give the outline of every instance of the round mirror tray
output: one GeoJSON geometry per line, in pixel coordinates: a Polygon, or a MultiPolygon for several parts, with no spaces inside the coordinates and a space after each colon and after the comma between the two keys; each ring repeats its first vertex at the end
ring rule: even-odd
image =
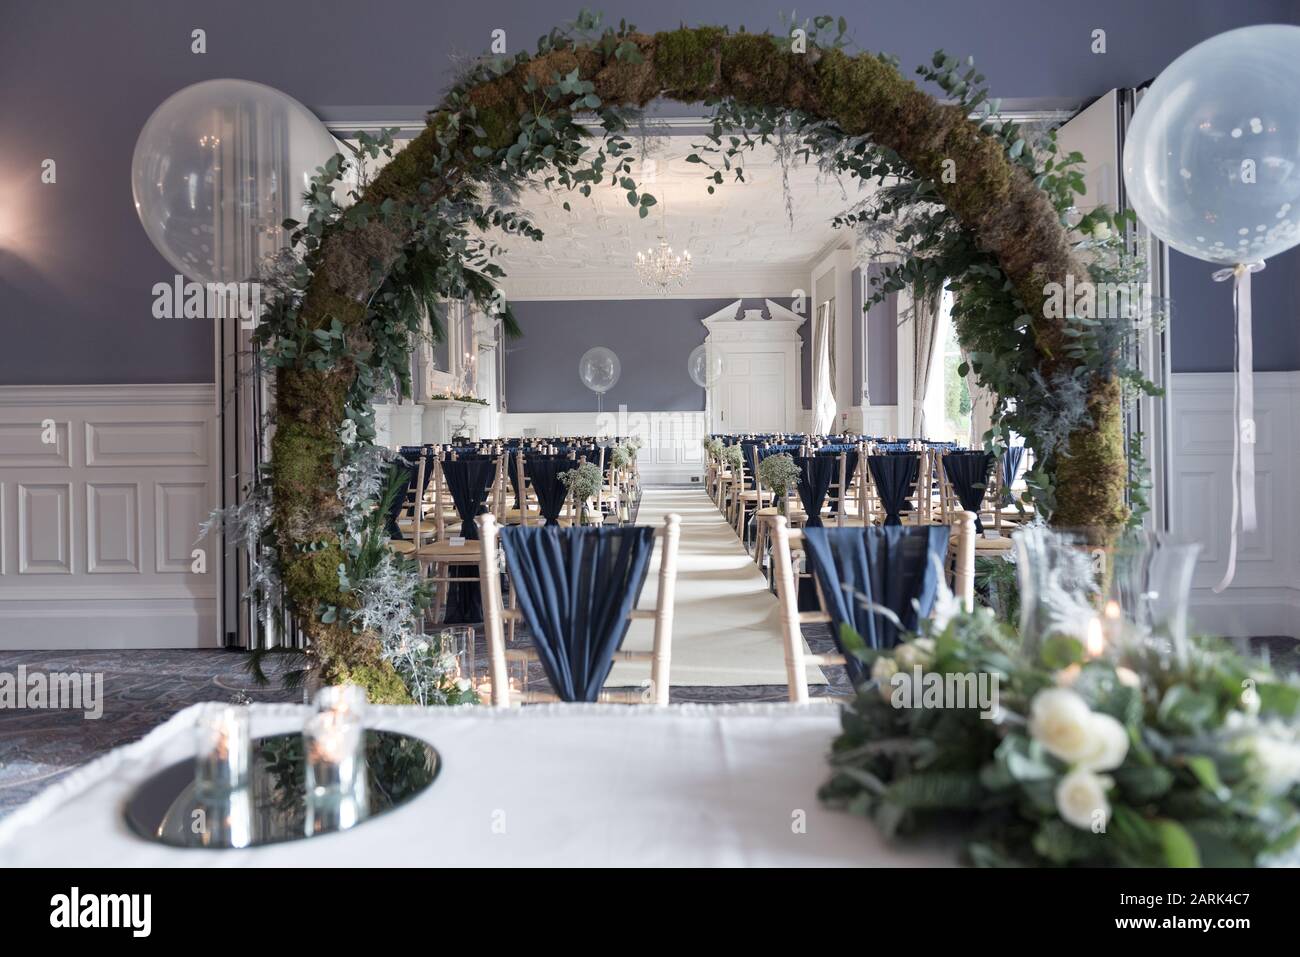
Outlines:
{"type": "Polygon", "coordinates": [[[177,847],[244,848],[309,838],[353,828],[410,800],[431,785],[441,769],[441,758],[432,746],[416,737],[368,729],[365,742],[366,768],[351,791],[310,797],[306,793],[303,735],[295,732],[253,740],[248,786],[229,792],[199,795],[195,787],[195,759],[189,759],[159,772],[139,787],[126,805],[125,816],[132,830],[142,838],[177,847]]]}

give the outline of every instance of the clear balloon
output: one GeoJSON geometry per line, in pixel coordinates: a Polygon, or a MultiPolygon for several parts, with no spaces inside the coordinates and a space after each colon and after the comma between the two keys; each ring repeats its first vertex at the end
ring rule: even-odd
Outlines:
{"type": "Polygon", "coordinates": [[[694,348],[688,358],[687,366],[690,377],[697,385],[703,388],[708,388],[715,384],[721,376],[723,371],[723,359],[721,353],[715,353],[711,355],[706,345],[702,344],[694,348]]]}
{"type": "Polygon", "coordinates": [[[582,382],[588,389],[602,395],[616,384],[621,374],[621,364],[617,355],[611,350],[601,345],[587,350],[582,356],[579,363],[579,375],[582,382]]]}
{"type": "Polygon", "coordinates": [[[288,234],[280,225],[287,218],[306,219],[303,197],[312,176],[339,148],[331,134],[311,111],[282,92],[252,81],[219,78],[187,86],[164,101],[149,118],[137,139],[132,162],[132,185],[136,209],[151,241],[176,271],[201,283],[254,280],[264,259],[289,244],[288,234]]]}
{"type": "Polygon", "coordinates": [[[1204,41],[1179,57],[1159,75],[1142,99],[1126,135],[1123,164],[1128,197],[1141,222],[1172,247],[1196,258],[1229,265],[1263,260],[1300,243],[1300,50],[1300,26],[1264,25],[1233,30],[1204,41]]]}

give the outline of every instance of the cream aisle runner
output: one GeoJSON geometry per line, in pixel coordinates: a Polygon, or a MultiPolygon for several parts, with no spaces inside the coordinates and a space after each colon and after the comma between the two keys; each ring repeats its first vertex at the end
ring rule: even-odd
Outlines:
{"type": "MultiPolygon", "coordinates": [[[[644,489],[637,524],[661,527],[665,515],[673,511],[681,515],[681,526],[670,676],[672,685],[700,686],[787,685],[778,601],[768,590],[765,578],[702,488],[663,487],[644,489]]],[[[637,686],[649,678],[648,664],[616,663],[607,686],[637,686]]],[[[622,647],[628,650],[651,650],[653,641],[653,621],[633,620],[622,647]]],[[[639,604],[646,608],[655,602],[660,554],[657,547],[639,604]]],[[[827,683],[818,666],[807,667],[809,683],[827,683]]]]}

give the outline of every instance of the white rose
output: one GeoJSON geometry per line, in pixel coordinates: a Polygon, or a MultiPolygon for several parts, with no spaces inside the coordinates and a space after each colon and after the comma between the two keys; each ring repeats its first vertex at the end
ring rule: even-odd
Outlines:
{"type": "Polygon", "coordinates": [[[919,666],[924,670],[929,666],[932,660],[934,649],[933,639],[919,638],[912,642],[901,645],[894,650],[894,660],[896,669],[911,673],[914,667],[919,666]]]}
{"type": "Polygon", "coordinates": [[[1115,669],[1116,679],[1123,685],[1137,689],[1141,687],[1141,681],[1139,676],[1134,670],[1121,666],[1115,669]]]}
{"type": "Polygon", "coordinates": [[[1260,727],[1260,732],[1247,740],[1254,757],[1261,784],[1268,793],[1275,796],[1287,794],[1300,780],[1300,743],[1290,731],[1275,721],[1260,727]]]}
{"type": "Polygon", "coordinates": [[[1075,762],[1078,767],[1096,771],[1106,771],[1116,769],[1124,762],[1129,746],[1129,735],[1124,725],[1110,715],[1093,713],[1090,720],[1091,740],[1091,747],[1088,753],[1075,762]]]}
{"type": "Polygon", "coordinates": [[[428,651],[429,645],[427,641],[419,640],[414,643],[414,650],[418,653],[422,654],[428,651]]]}
{"type": "Polygon", "coordinates": [[[1082,697],[1068,688],[1051,688],[1039,692],[1032,701],[1029,727],[1032,736],[1050,753],[1069,764],[1073,764],[1091,753],[1094,747],[1093,714],[1082,697]]]}
{"type": "Polygon", "coordinates": [[[1104,828],[1112,812],[1105,793],[1111,783],[1110,779],[1085,769],[1077,769],[1064,776],[1059,783],[1055,792],[1056,805],[1063,820],[1080,829],[1092,831],[1104,828]]]}
{"type": "Polygon", "coordinates": [[[469,680],[464,678],[456,680],[456,687],[461,692],[467,692],[471,686],[469,680]]]}
{"type": "Polygon", "coordinates": [[[870,677],[879,683],[879,690],[881,697],[888,701],[892,695],[891,679],[899,670],[898,664],[891,658],[882,655],[876,659],[872,666],[870,677]]]}

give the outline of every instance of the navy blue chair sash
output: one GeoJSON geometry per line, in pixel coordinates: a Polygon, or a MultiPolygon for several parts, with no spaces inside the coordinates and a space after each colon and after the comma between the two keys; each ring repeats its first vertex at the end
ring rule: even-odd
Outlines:
{"type": "Polygon", "coordinates": [[[976,514],[975,529],[977,534],[984,532],[979,513],[985,494],[994,459],[991,453],[976,450],[950,452],[942,456],[943,468],[963,509],[976,514]]]}
{"type": "Polygon", "coordinates": [[[1006,446],[1002,461],[1002,481],[1004,489],[1003,504],[1010,504],[1013,500],[1012,488],[1018,477],[1025,450],[1024,446],[1006,446]]]}
{"type": "MultiPolygon", "coordinates": [[[[461,522],[461,534],[467,540],[477,540],[480,534],[474,517],[486,511],[485,504],[496,474],[496,460],[491,458],[469,457],[443,461],[442,471],[461,522]]],[[[451,565],[448,577],[474,579],[463,583],[449,583],[444,623],[451,624],[475,623],[482,620],[481,594],[477,569],[475,565],[451,565]]]]}
{"type": "Polygon", "coordinates": [[[531,482],[538,501],[539,509],[546,525],[556,525],[562,511],[567,494],[567,489],[560,477],[564,473],[577,467],[577,462],[566,457],[541,455],[525,457],[526,476],[531,482]]]}
{"type": "Polygon", "coordinates": [[[611,669],[614,652],[619,648],[630,624],[628,617],[643,588],[654,546],[654,528],[646,526],[602,527],[514,526],[501,528],[501,543],[520,610],[532,636],[541,663],[556,694],[566,701],[596,701],[611,669]]]}
{"type": "Polygon", "coordinates": [[[920,456],[917,452],[900,454],[868,455],[868,467],[876,490],[886,514],[884,525],[889,526],[901,525],[901,513],[905,508],[919,477],[920,467],[920,456]]]}
{"type": "Polygon", "coordinates": [[[944,573],[949,539],[949,527],[928,525],[854,528],[808,528],[804,534],[809,565],[831,618],[833,637],[846,658],[849,676],[856,687],[869,677],[865,665],[841,645],[840,625],[848,624],[871,649],[889,649],[901,642],[898,624],[868,606],[877,605],[892,611],[907,632],[915,632],[921,619],[931,613],[938,588],[939,576],[944,573]]]}
{"type": "Polygon", "coordinates": [[[418,470],[418,462],[412,462],[401,455],[391,461],[384,487],[388,487],[388,482],[392,481],[394,474],[400,472],[406,476],[401,482],[401,489],[389,505],[386,518],[386,531],[390,539],[405,540],[397,523],[407,499],[417,480],[418,470]]]}
{"type": "Polygon", "coordinates": [[[794,461],[800,472],[798,483],[798,493],[806,515],[806,527],[819,527],[823,524],[820,512],[831,483],[838,479],[839,465],[839,456],[795,456],[794,461]]]}

